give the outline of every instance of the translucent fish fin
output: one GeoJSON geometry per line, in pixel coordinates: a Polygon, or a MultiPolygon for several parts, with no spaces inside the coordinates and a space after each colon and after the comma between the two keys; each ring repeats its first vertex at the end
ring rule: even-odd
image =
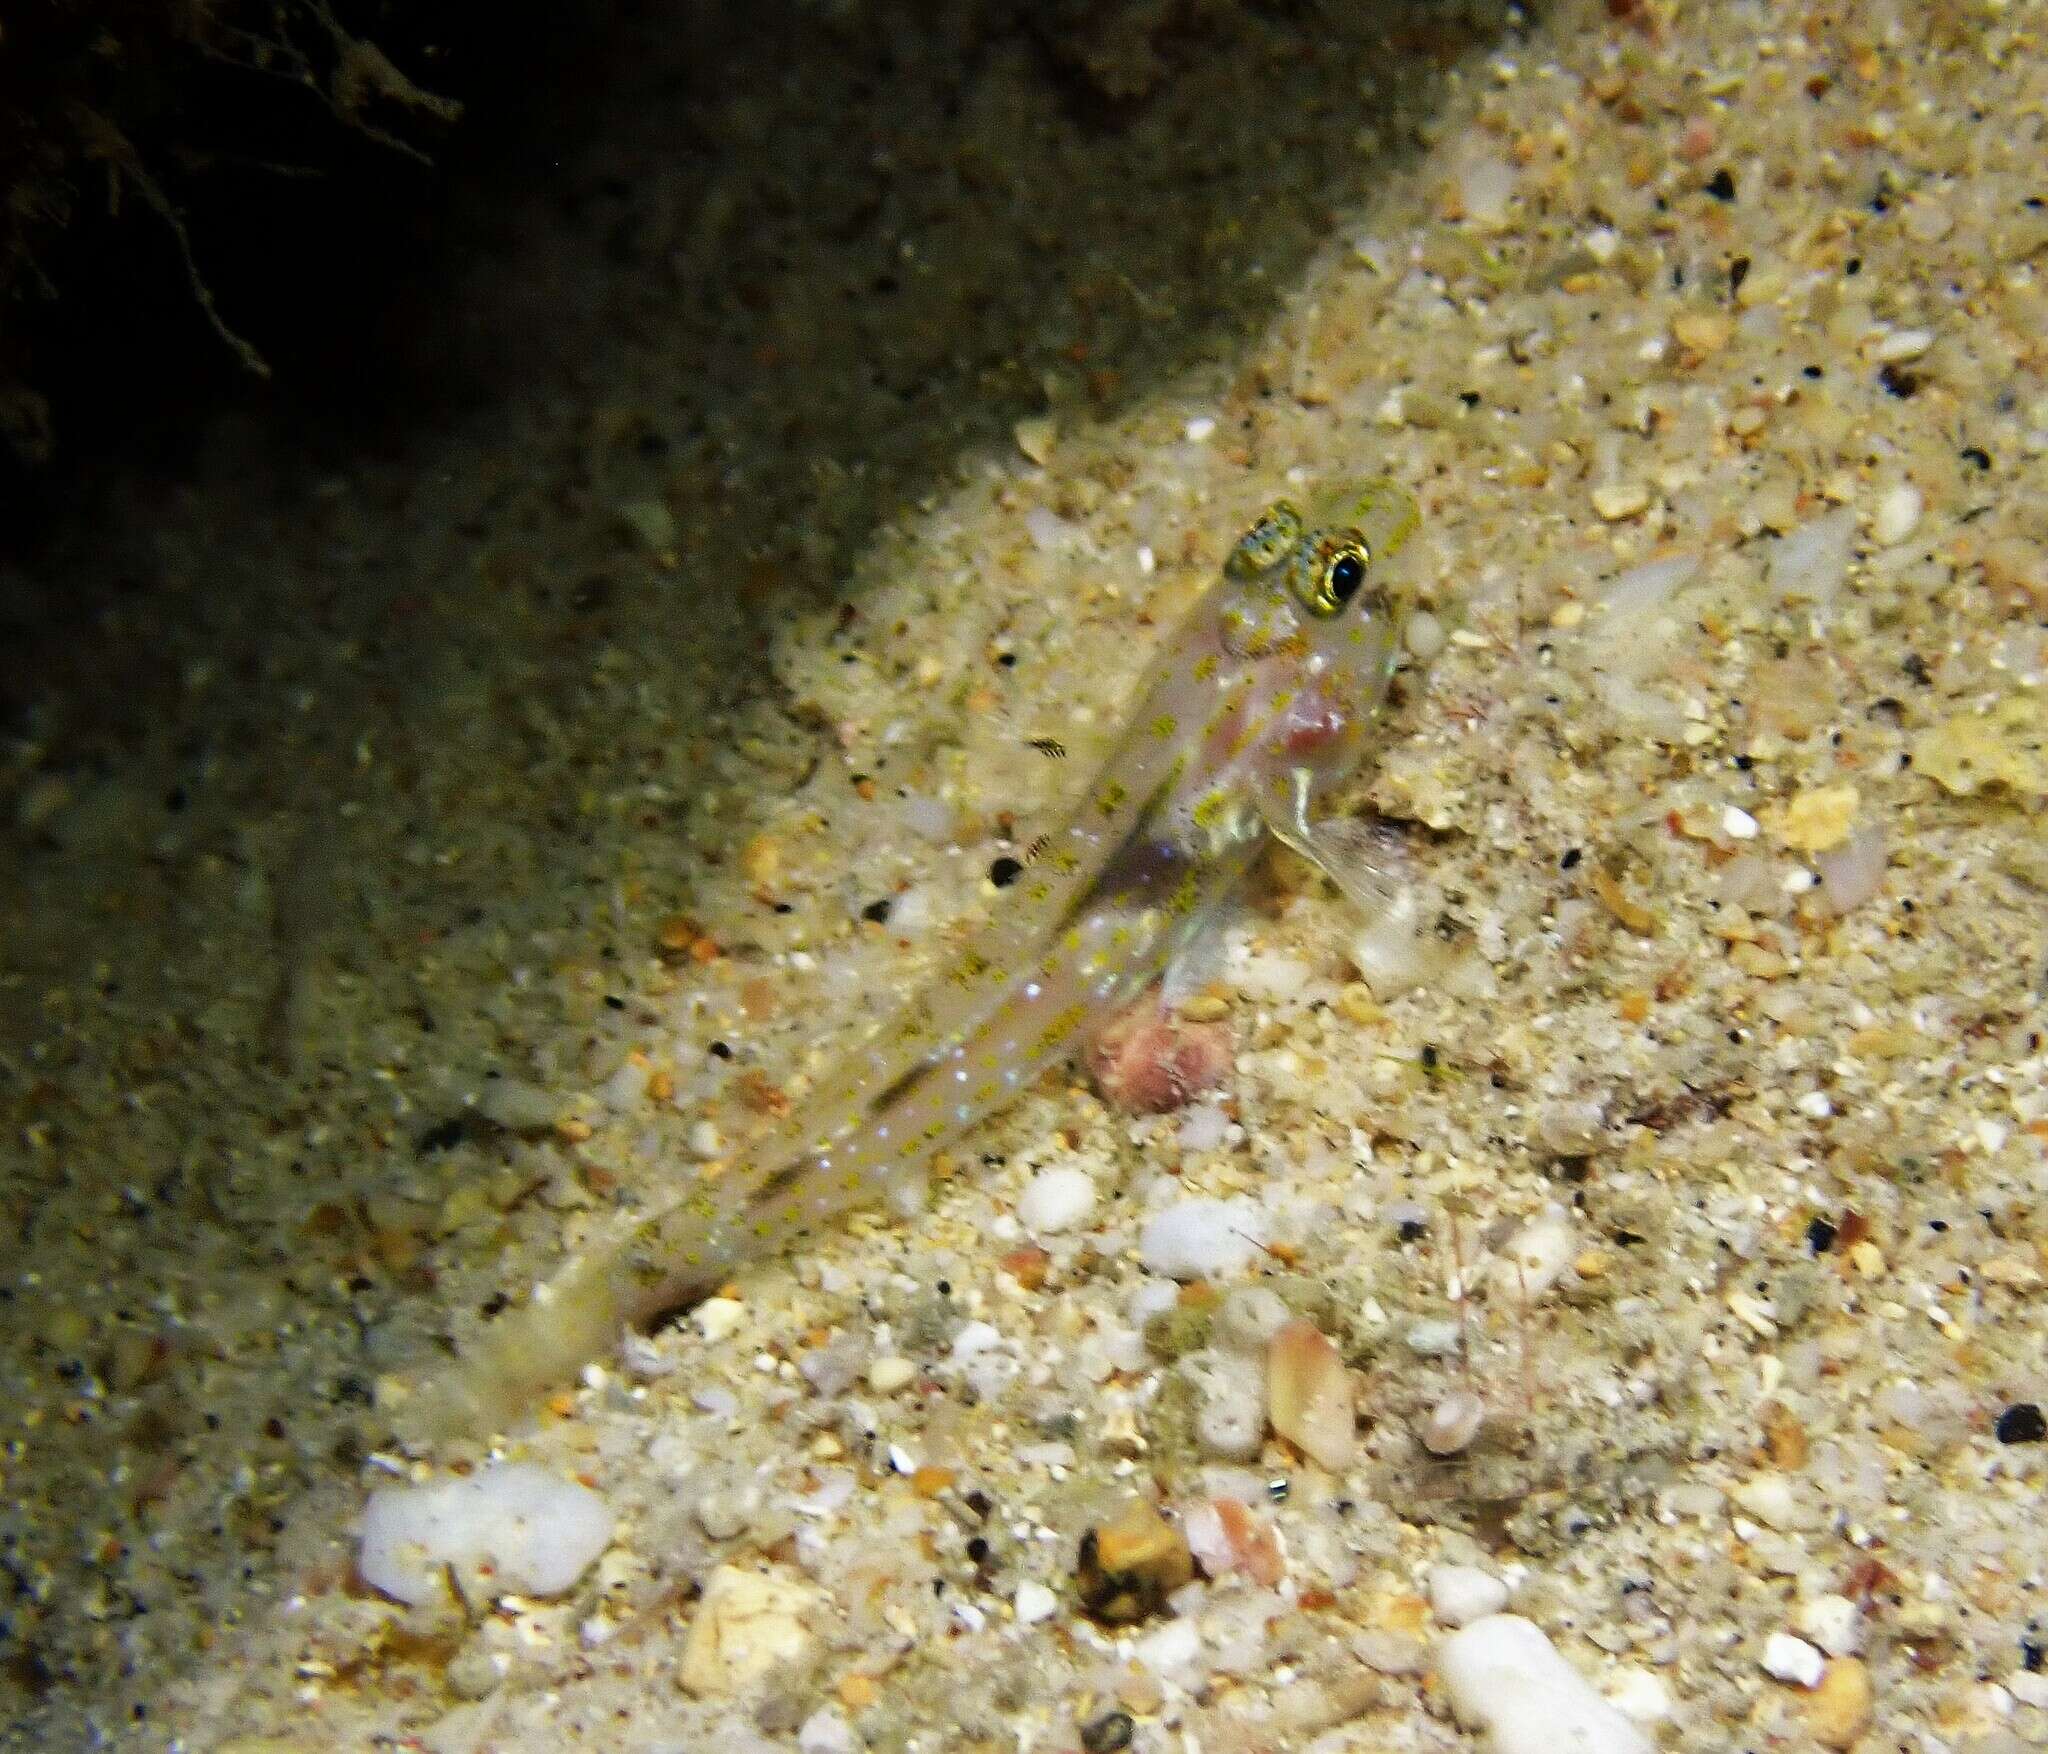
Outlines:
{"type": "Polygon", "coordinates": [[[1207,911],[1199,924],[1176,951],[1162,973],[1160,991],[1162,1006],[1173,1010],[1223,976],[1228,942],[1228,928],[1238,916],[1236,908],[1218,904],[1207,911]]]}
{"type": "Polygon", "coordinates": [[[1389,868],[1376,829],[1357,818],[1331,818],[1314,824],[1307,821],[1305,785],[1295,788],[1285,802],[1264,805],[1266,822],[1277,839],[1317,867],[1364,918],[1375,918],[1387,912],[1404,886],[1389,868]]]}

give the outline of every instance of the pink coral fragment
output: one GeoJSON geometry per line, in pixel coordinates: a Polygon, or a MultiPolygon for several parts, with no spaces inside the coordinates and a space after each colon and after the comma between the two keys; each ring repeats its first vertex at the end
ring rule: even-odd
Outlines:
{"type": "Polygon", "coordinates": [[[1190,1547],[1205,1574],[1213,1578],[1238,1573],[1267,1588],[1277,1587],[1286,1577],[1286,1564],[1278,1533],[1270,1521],[1233,1497],[1219,1497],[1197,1505],[1183,1520],[1190,1547]]]}
{"type": "Polygon", "coordinates": [[[1196,1022],[1160,1011],[1156,1000],[1146,1000],[1113,1018],[1095,1039],[1088,1053],[1088,1067],[1103,1098],[1128,1113],[1168,1113],[1222,1082],[1232,1066],[1233,1046],[1229,1026],[1221,1022],[1196,1022]]]}

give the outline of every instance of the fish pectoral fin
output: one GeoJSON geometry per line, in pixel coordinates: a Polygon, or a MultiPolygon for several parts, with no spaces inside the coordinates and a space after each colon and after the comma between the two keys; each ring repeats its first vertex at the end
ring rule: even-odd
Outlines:
{"type": "Polygon", "coordinates": [[[1228,927],[1238,918],[1237,910],[1225,904],[1211,909],[1179,944],[1160,975],[1161,1005],[1172,1011],[1223,976],[1229,947],[1228,927]]]}
{"type": "Polygon", "coordinates": [[[1267,823],[1276,838],[1317,867],[1361,915],[1370,918],[1383,914],[1394,904],[1403,886],[1387,866],[1373,826],[1354,818],[1337,817],[1311,824],[1297,801],[1291,798],[1282,805],[1263,807],[1267,823]]]}

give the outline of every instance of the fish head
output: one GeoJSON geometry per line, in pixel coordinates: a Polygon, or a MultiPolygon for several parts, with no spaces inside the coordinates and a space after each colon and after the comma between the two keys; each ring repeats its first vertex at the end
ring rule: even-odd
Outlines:
{"type": "Polygon", "coordinates": [[[1282,499],[1269,506],[1241,537],[1224,569],[1228,585],[1218,605],[1217,642],[1231,658],[1259,672],[1251,719],[1257,727],[1258,763],[1273,778],[1319,791],[1351,772],[1366,751],[1367,735],[1383,704],[1401,651],[1402,604],[1394,586],[1394,563],[1421,521],[1413,493],[1389,479],[1371,479],[1334,486],[1301,506],[1282,499]]]}

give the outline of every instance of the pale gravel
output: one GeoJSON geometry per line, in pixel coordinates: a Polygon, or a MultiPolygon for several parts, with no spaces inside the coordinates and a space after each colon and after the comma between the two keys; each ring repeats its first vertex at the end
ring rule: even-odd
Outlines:
{"type": "MultiPolygon", "coordinates": [[[[1479,45],[1452,69],[1421,156],[1392,164],[1290,279],[1269,330],[1095,420],[1068,402],[1043,468],[998,437],[853,557],[858,627],[825,602],[774,623],[770,663],[794,719],[738,690],[715,721],[649,716],[638,642],[677,635],[633,572],[604,633],[419,642],[406,683],[470,737],[417,746],[349,692],[360,650],[305,659],[334,725],[291,746],[310,790],[259,815],[234,802],[268,752],[221,734],[195,818],[140,846],[132,803],[175,771],[176,726],[224,726],[223,695],[193,675],[129,765],[17,776],[22,894],[97,895],[90,932],[8,919],[27,1006],[6,1041],[36,1256],[11,1284],[6,1538],[19,1616],[81,1679],[8,1725],[18,1741],[256,1748],[414,1736],[433,1749],[841,1745],[838,1715],[874,1749],[1073,1744],[1080,1721],[1131,1710],[1139,1747],[1445,1751],[1469,1745],[1418,1684],[1442,1641],[1426,1604],[1432,1566],[1522,1567],[1511,1603],[1588,1683],[1671,1703],[1657,1746],[1706,1752],[1799,1737],[1813,1695],[1769,1677],[1788,1636],[1846,1640],[1841,1597],[1863,1605],[1878,1735],[1967,1754],[2048,1742],[2036,1678],[2045,1445],[1994,1439],[2003,1407],[2044,1400],[2042,997],[2048,876],[2022,799],[1955,796],[1902,760],[1919,730],[2032,686],[2048,667],[2039,468],[2048,443],[2037,143],[2048,10],[2013,4],[1850,9],[1804,32],[1775,9],[1562,6],[1529,39],[1479,45]],[[941,918],[973,905],[1006,808],[1028,826],[1074,786],[1157,622],[1209,576],[1240,521],[1285,480],[1371,467],[1422,489],[1417,579],[1451,637],[1398,701],[1387,758],[1361,790],[1433,893],[1431,978],[1395,994],[1353,980],[1345,906],[1285,860],[1263,875],[1235,930],[1311,977],[1237,995],[1229,1130],[1115,1116],[1065,1080],[1042,1086],[977,1139],[918,1220],[863,1219],[802,1262],[750,1274],[713,1334],[682,1324],[570,1393],[519,1454],[592,1481],[622,1524],[583,1592],[464,1623],[396,1611],[349,1584],[351,1515],[393,1469],[369,1396],[629,1190],[676,1172],[697,1121],[740,1122],[747,1076],[786,1077],[930,959],[859,923],[861,903],[911,882],[941,918]],[[1147,1216],[1187,1199],[1247,1202],[1266,1250],[1246,1261],[1360,1368],[1367,1420],[1360,1461],[1336,1481],[1272,1446],[1242,1465],[1196,1454],[1189,1407],[1129,1315],[1163,1310],[1136,1257],[1147,1216]],[[1138,1639],[1089,1626],[1063,1592],[1081,1532],[1157,1481],[1176,1503],[1235,1497],[1280,1532],[1288,1579],[1201,1584],[1138,1639]],[[803,1573],[804,1659],[732,1702],[678,1694],[695,1592],[717,1566],[803,1573]],[[1881,890],[1838,920],[1805,914],[1782,807],[1849,774],[1889,854],[1881,890]],[[1009,1262],[1030,1178],[1076,1153],[1100,1198],[1033,1290],[1009,1262]],[[1579,1247],[1533,1308],[1505,1293],[1504,1250],[1557,1202],[1579,1247]],[[1489,1414],[1479,1443],[1440,1463],[1412,1435],[1445,1394],[1471,1390],[1489,1414]],[[957,844],[918,837],[859,793],[870,775],[947,804],[957,844]],[[1611,583],[1675,553],[1700,562],[1612,626],[1611,583]],[[742,849],[772,835],[786,916],[755,900],[742,849]],[[421,1136],[491,1088],[506,1129],[421,1136]],[[728,954],[709,968],[661,938],[682,911],[728,954]],[[1402,1337],[1456,1315],[1460,1345],[1422,1355],[1402,1337]],[[510,698],[518,765],[482,715],[510,698]],[[213,986],[162,949],[171,936],[201,948],[213,986]]],[[[702,479],[683,498],[685,568],[704,568],[731,502],[702,479]]],[[[708,691],[731,656],[705,637],[684,664],[708,691]]],[[[980,99],[1030,89],[1013,66],[980,99]]]]}

